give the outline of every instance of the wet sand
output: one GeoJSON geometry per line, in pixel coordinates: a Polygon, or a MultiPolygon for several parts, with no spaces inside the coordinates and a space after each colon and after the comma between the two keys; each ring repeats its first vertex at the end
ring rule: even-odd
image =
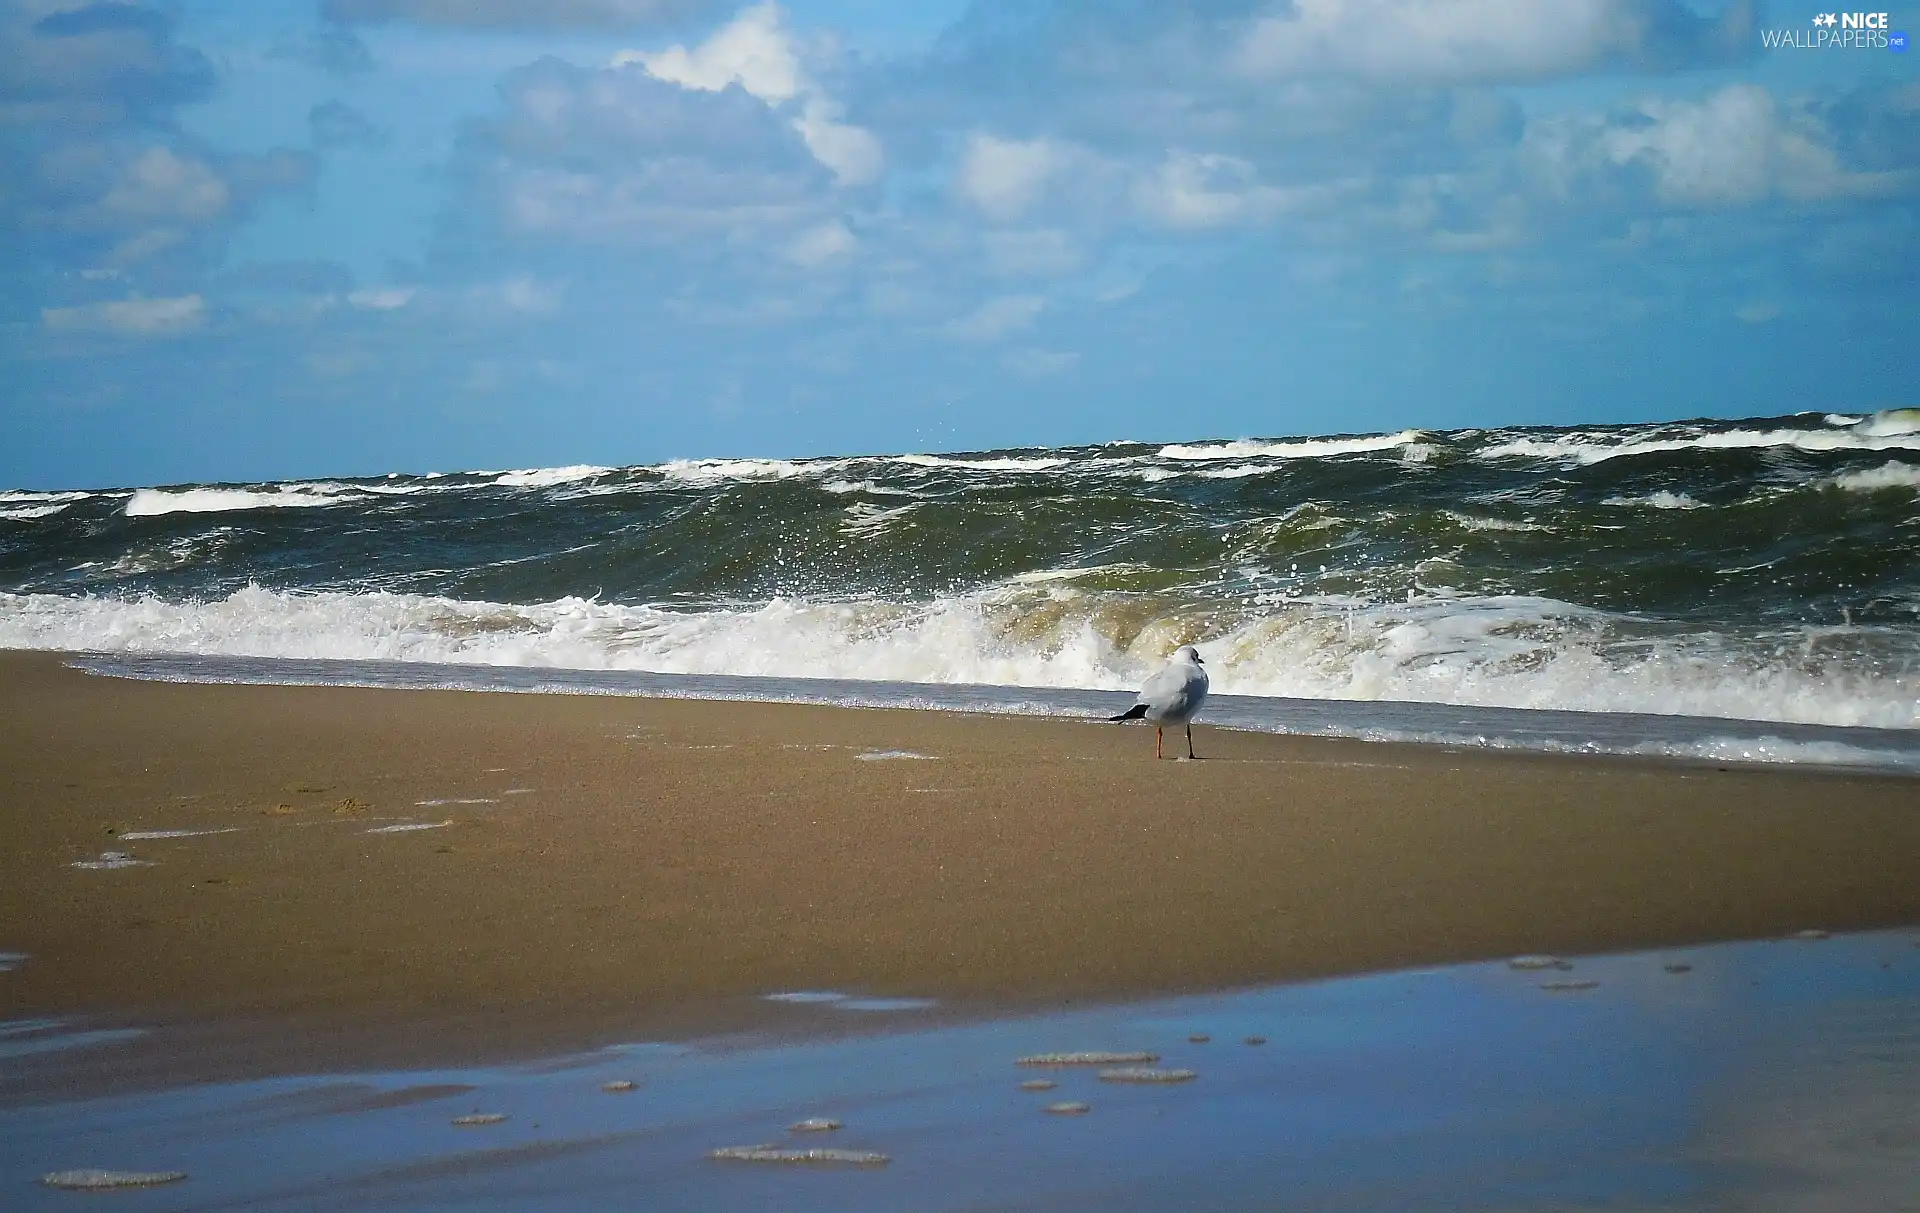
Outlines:
{"type": "MultiPolygon", "coordinates": [[[[719,1049],[703,1044],[644,1044],[525,1064],[266,1079],[0,1111],[0,1203],[13,1210],[70,1210],[79,1199],[42,1179],[92,1167],[173,1179],[129,1199],[145,1210],[508,1210],[643,1209],[892,1211],[1314,1208],[1318,1210],[1894,1210],[1914,1208],[1920,1184],[1920,950],[1905,931],[1586,957],[1545,973],[1492,962],[948,1026],[900,1016],[893,1032],[840,1041],[719,1049]],[[1023,1058],[1091,1050],[1145,1053],[1184,1082],[1121,1082],[1097,1065],[1034,1067],[1023,1058]],[[761,1150],[838,1152],[843,1165],[773,1161],[761,1150]]],[[[65,1053],[75,1071],[101,1049],[65,1053]]]]}
{"type": "Polygon", "coordinates": [[[938,999],[949,1009],[1051,1006],[1535,952],[1583,953],[1920,922],[1920,798],[1911,779],[1477,752],[1196,730],[1205,762],[1154,763],[1150,730],[1079,722],[781,705],[444,692],[158,684],[84,676],[47,654],[0,654],[0,950],[29,956],[0,977],[0,1019],[78,1015],[95,1024],[167,1025],[176,1045],[227,1033],[223,1059],[177,1046],[149,1059],[152,1080],[463,1060],[766,1026],[765,992],[825,988],[938,999]],[[112,850],[143,866],[76,869],[112,850]],[[230,831],[128,841],[130,832],[230,831]],[[236,1046],[235,1024],[260,1030],[236,1046]]]}

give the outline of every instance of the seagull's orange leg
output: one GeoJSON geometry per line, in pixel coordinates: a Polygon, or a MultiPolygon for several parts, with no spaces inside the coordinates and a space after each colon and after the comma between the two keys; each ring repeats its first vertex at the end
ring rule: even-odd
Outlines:
{"type": "Polygon", "coordinates": [[[1162,751],[1163,741],[1163,730],[1162,726],[1156,726],[1156,761],[1163,757],[1162,751]]]}

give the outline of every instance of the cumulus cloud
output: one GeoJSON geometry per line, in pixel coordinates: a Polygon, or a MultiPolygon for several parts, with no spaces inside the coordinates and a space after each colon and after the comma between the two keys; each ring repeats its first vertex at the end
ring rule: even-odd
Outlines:
{"type": "Polygon", "coordinates": [[[1645,193],[1658,203],[1677,208],[1718,208],[1748,206],[1775,200],[1808,203],[1890,195],[1913,186],[1912,173],[1898,171],[1864,172],[1847,168],[1834,146],[1834,136],[1815,111],[1782,105],[1767,89],[1752,83],[1726,86],[1697,100],[1648,99],[1600,116],[1577,116],[1540,122],[1529,129],[1525,143],[1526,162],[1537,184],[1557,200],[1587,204],[1623,201],[1645,193]]]}
{"type": "Polygon", "coordinates": [[[1348,74],[1399,85],[1545,78],[1579,73],[1605,66],[1657,67],[1721,61],[1754,53],[1754,0],[1737,0],[1715,18],[1703,18],[1676,0],[1562,0],[1548,5],[1537,0],[1294,0],[1281,11],[1260,15],[1250,23],[1237,56],[1237,67],[1255,77],[1348,74]]]}
{"type": "Polygon", "coordinates": [[[981,131],[969,134],[954,181],[961,196],[990,217],[1001,220],[1016,219],[1038,200],[1049,182],[1068,159],[1061,147],[1046,139],[1022,140],[999,138],[981,131]]]}
{"type": "MultiPolygon", "coordinates": [[[[176,107],[205,97],[213,86],[213,70],[204,55],[175,41],[175,22],[170,10],[125,3],[0,0],[0,128],[8,132],[0,145],[0,229],[7,233],[19,285],[34,293],[84,271],[145,275],[131,283],[154,294],[181,297],[191,277],[209,267],[227,237],[263,196],[275,191],[304,188],[313,174],[310,157],[282,149],[259,155],[221,154],[179,134],[172,121],[176,107]]],[[[82,325],[85,314],[56,309],[57,324],[82,325]]]]}
{"type": "Polygon", "coordinates": [[[503,111],[470,127],[464,142],[465,165],[483,208],[507,236],[574,243],[663,244],[701,235],[738,240],[783,239],[823,219],[831,178],[790,123],[741,87],[710,91],[686,88],[632,68],[585,69],[549,58],[513,74],[503,85],[503,111]]]}
{"type": "Polygon", "coordinates": [[[811,80],[804,69],[795,39],[776,4],[765,3],[746,8],[702,43],[692,48],[677,44],[658,52],[622,51],[612,59],[612,68],[636,66],[654,78],[694,90],[716,92],[736,86],[776,108],[797,101],[800,110],[791,123],[816,159],[846,185],[866,185],[880,178],[885,159],[879,140],[866,130],[843,122],[844,108],[811,80]]]}
{"type": "Polygon", "coordinates": [[[41,309],[42,322],[48,330],[66,332],[98,332],[140,337],[167,337],[185,334],[201,327],[206,319],[206,305],[200,294],[169,298],[137,298],[109,301],[79,306],[41,309]]]}
{"type": "Polygon", "coordinates": [[[1175,151],[1135,185],[1134,197],[1144,214],[1171,228],[1200,229],[1263,221],[1331,199],[1341,190],[1340,182],[1287,188],[1262,183],[1254,166],[1244,159],[1220,154],[1175,151]]]}
{"type": "Polygon", "coordinates": [[[425,25],[486,28],[630,28],[679,20],[708,8],[707,0],[323,0],[322,13],[330,21],[345,23],[378,23],[405,21],[425,25]]]}
{"type": "Polygon", "coordinates": [[[857,239],[842,222],[836,220],[818,225],[803,232],[788,246],[787,255],[795,263],[811,269],[845,257],[857,247],[857,239]]]}

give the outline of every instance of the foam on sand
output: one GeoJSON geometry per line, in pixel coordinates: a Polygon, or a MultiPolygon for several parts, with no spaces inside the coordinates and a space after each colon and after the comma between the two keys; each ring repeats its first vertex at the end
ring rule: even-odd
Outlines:
{"type": "Polygon", "coordinates": [[[1115,1052],[1082,1051],[1034,1054],[1019,1058],[1014,1064],[1024,1067],[1076,1067],[1150,1065],[1159,1062],[1159,1055],[1151,1052],[1115,1052]]]}
{"type": "Polygon", "coordinates": [[[712,1160],[799,1165],[838,1165],[860,1167],[883,1167],[892,1161],[888,1155],[879,1152],[825,1148],[801,1149],[786,1148],[775,1144],[724,1147],[710,1151],[708,1157],[712,1160]]]}
{"type": "Polygon", "coordinates": [[[245,827],[227,827],[223,828],[188,829],[170,829],[126,832],[116,836],[122,841],[160,840],[208,836],[241,832],[245,827]]]}
{"type": "Polygon", "coordinates": [[[1177,1084],[1194,1080],[1197,1076],[1195,1071],[1188,1069],[1163,1069],[1151,1067],[1137,1066],[1102,1070],[1097,1077],[1103,1082],[1127,1084],[1177,1084]]]}
{"type": "Polygon", "coordinates": [[[95,860],[74,861],[70,866],[86,870],[119,870],[143,866],[153,866],[150,861],[139,860],[127,853],[116,851],[105,851],[95,860]]]}
{"type": "Polygon", "coordinates": [[[437,822],[405,822],[367,829],[364,833],[378,835],[408,833],[445,828],[454,825],[452,818],[437,822]]]}
{"type": "Polygon", "coordinates": [[[138,1172],[91,1169],[81,1169],[48,1173],[41,1177],[41,1184],[52,1188],[77,1191],[96,1191],[155,1187],[183,1181],[188,1178],[187,1173],[178,1171],[154,1172],[138,1172]]]}

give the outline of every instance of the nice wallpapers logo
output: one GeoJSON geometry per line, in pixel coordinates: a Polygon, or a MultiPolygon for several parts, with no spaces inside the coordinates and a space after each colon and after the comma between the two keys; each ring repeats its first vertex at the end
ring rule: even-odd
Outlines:
{"type": "Polygon", "coordinates": [[[1761,30],[1763,46],[1771,50],[1807,49],[1816,50],[1849,50],[1882,49],[1903,53],[1908,47],[1907,34],[1890,28],[1888,12],[1821,12],[1811,19],[1809,28],[1776,28],[1761,30]]]}

